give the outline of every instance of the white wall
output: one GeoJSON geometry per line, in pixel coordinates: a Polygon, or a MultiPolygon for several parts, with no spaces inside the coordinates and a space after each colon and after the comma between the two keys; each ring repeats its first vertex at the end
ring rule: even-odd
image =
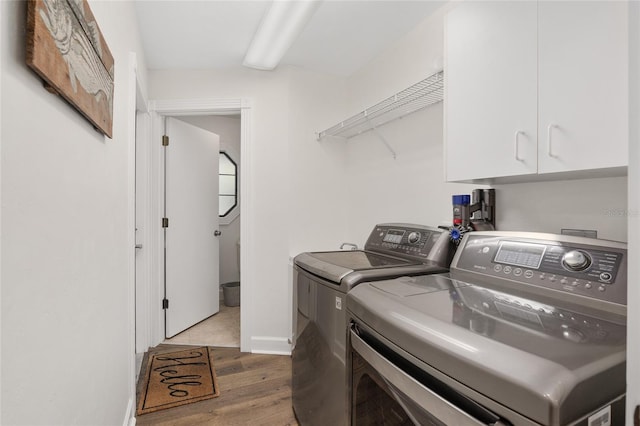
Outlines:
{"type": "MultiPolygon", "coordinates": [[[[451,224],[451,194],[469,194],[472,188],[482,187],[477,185],[453,184],[444,184],[443,137],[443,106],[439,103],[377,129],[398,154],[395,160],[373,131],[353,138],[348,143],[349,204],[348,208],[349,238],[359,245],[363,244],[374,224],[384,222],[407,222],[435,226],[451,224]]],[[[356,113],[404,89],[442,69],[443,59],[443,17],[448,5],[437,11],[397,43],[358,72],[350,77],[347,85],[351,115],[356,113]]]]}
{"type": "Polygon", "coordinates": [[[347,178],[346,173],[347,145],[343,139],[327,138],[317,141],[317,133],[335,124],[344,117],[345,99],[345,79],[308,72],[298,69],[291,69],[289,139],[288,149],[290,157],[289,186],[290,202],[288,207],[290,220],[289,253],[294,256],[302,252],[314,250],[336,250],[347,235],[346,207],[349,203],[347,196],[347,178]]]}
{"type": "Polygon", "coordinates": [[[250,261],[251,277],[256,277],[254,282],[247,283],[247,277],[243,276],[243,286],[252,288],[250,294],[242,293],[242,310],[251,316],[241,327],[250,335],[252,352],[288,352],[291,329],[291,294],[288,265],[292,247],[299,247],[311,239],[319,246],[340,239],[345,229],[339,216],[327,214],[344,199],[338,173],[331,173],[343,158],[333,154],[331,144],[321,145],[314,141],[315,117],[322,120],[322,114],[334,114],[327,102],[341,96],[339,78],[310,75],[293,68],[283,67],[273,72],[263,72],[241,68],[218,70],[184,71],[155,71],[150,73],[150,98],[166,100],[213,98],[251,98],[253,118],[251,164],[251,194],[243,194],[243,200],[251,196],[254,213],[253,219],[243,216],[243,224],[253,230],[250,236],[251,246],[247,248],[250,261]],[[313,200],[307,205],[310,196],[305,192],[317,190],[321,201],[313,200]],[[317,183],[319,169],[327,174],[322,175],[324,182],[316,188],[309,185],[317,183]],[[311,238],[307,233],[307,222],[317,226],[311,238]],[[297,170],[301,170],[300,175],[292,175],[297,170]],[[317,110],[326,111],[318,115],[317,110]]]}
{"type": "Polygon", "coordinates": [[[499,204],[498,228],[504,230],[529,230],[539,232],[560,233],[562,228],[571,228],[597,230],[599,238],[621,241],[627,241],[627,177],[608,178],[573,180],[539,183],[527,183],[496,186],[496,196],[499,204]]]}
{"type": "MultiPolygon", "coordinates": [[[[359,244],[364,242],[374,224],[389,221],[415,222],[430,225],[451,224],[451,195],[470,193],[471,189],[482,186],[444,182],[443,139],[443,104],[438,104],[377,129],[389,142],[397,153],[396,161],[372,132],[351,139],[348,144],[349,203],[348,208],[349,238],[359,244]]],[[[497,209],[497,228],[505,230],[526,230],[559,233],[561,228],[597,229],[598,237],[626,241],[627,224],[624,212],[627,204],[626,177],[614,178],[501,185],[496,185],[497,209]]],[[[443,30],[445,13],[453,6],[446,5],[423,22],[404,38],[357,73],[351,76],[347,82],[350,110],[349,115],[354,114],[411,85],[441,69],[444,50],[443,30]]]]}
{"type": "MultiPolygon", "coordinates": [[[[239,167],[240,163],[240,121],[239,117],[226,116],[194,116],[192,117],[178,117],[182,120],[219,135],[220,137],[220,150],[228,152],[228,154],[239,167]]],[[[221,222],[219,226],[222,234],[219,238],[220,246],[220,273],[219,283],[224,283],[240,280],[240,275],[237,243],[240,238],[240,227],[241,219],[239,215],[233,215],[233,219],[228,223],[221,222]]],[[[239,204],[233,209],[239,211],[239,204]]],[[[242,194],[238,193],[240,203],[242,194]]],[[[240,187],[238,184],[238,192],[240,187]]]]}
{"type": "Polygon", "coordinates": [[[129,51],[138,51],[140,78],[144,81],[144,62],[140,52],[133,6],[128,2],[91,2],[92,9],[115,60],[114,138],[110,140],[95,131],[90,123],[60,98],[47,92],[39,79],[25,64],[25,44],[26,2],[1,1],[2,124],[1,191],[2,224],[1,249],[2,404],[0,420],[1,424],[56,425],[110,425],[126,423],[135,398],[133,386],[132,291],[130,284],[132,260],[129,187],[129,140],[133,123],[127,98],[131,92],[129,51]]]}

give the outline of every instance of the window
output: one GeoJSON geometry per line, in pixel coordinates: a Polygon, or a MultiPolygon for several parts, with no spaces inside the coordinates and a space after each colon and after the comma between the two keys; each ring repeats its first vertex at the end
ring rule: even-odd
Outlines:
{"type": "Polygon", "coordinates": [[[219,158],[219,217],[225,217],[234,210],[238,203],[237,167],[237,165],[226,152],[222,151],[221,150],[219,158]]]}

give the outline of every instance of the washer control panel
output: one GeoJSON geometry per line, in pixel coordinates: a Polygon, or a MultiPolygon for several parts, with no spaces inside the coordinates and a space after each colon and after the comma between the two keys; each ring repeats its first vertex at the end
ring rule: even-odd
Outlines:
{"type": "Polygon", "coordinates": [[[426,259],[430,254],[433,248],[438,245],[444,231],[440,229],[417,225],[397,224],[379,224],[374,227],[365,245],[365,250],[380,251],[393,255],[396,254],[404,256],[410,256],[422,259],[426,259]]]}
{"type": "Polygon", "coordinates": [[[542,287],[593,298],[626,306],[626,244],[603,240],[546,234],[503,232],[490,231],[467,233],[457,252],[451,267],[452,271],[460,270],[534,286],[542,287]]]}

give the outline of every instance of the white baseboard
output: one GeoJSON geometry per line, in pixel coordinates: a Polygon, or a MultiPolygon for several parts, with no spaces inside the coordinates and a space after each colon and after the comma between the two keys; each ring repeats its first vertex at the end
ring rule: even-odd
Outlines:
{"type": "Polygon", "coordinates": [[[124,417],[123,426],[135,426],[136,422],[135,413],[135,398],[130,398],[128,402],[126,412],[124,417]]]}
{"type": "Polygon", "coordinates": [[[251,353],[285,355],[291,355],[291,345],[289,339],[279,337],[257,336],[253,336],[251,339],[251,353]]]}

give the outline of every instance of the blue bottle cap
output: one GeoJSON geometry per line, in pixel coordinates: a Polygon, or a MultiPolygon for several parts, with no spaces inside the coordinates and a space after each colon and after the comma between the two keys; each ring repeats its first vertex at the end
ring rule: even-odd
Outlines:
{"type": "Polygon", "coordinates": [[[470,204],[470,195],[453,195],[452,198],[452,204],[455,205],[466,205],[470,204]]]}

